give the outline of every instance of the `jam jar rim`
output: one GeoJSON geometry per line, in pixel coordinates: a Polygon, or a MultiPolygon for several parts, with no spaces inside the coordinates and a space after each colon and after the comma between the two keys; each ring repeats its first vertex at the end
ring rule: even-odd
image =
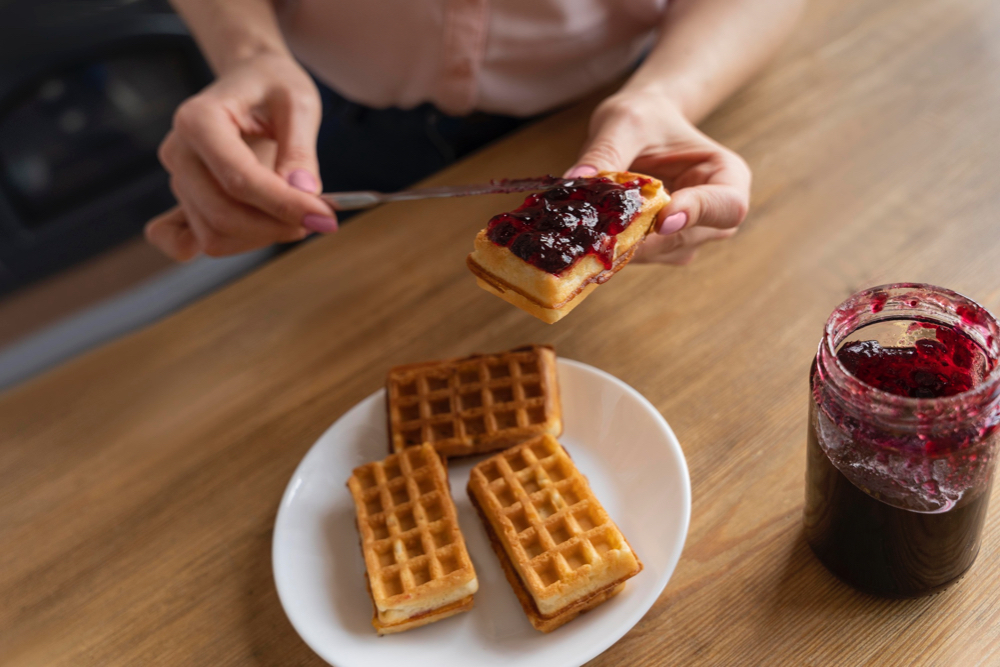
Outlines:
{"type": "MultiPolygon", "coordinates": [[[[940,294],[951,301],[964,302],[986,319],[987,324],[1000,331],[1000,322],[983,306],[971,298],[953,290],[926,283],[902,282],[873,286],[852,294],[835,308],[827,319],[817,353],[817,361],[822,360],[837,371],[836,381],[854,389],[863,391],[884,405],[916,411],[923,406],[933,405],[940,408],[956,408],[969,403],[986,406],[1000,399],[1000,340],[994,337],[993,342],[981,346],[995,364],[994,368],[976,385],[969,390],[948,396],[928,398],[918,398],[903,396],[882,390],[859,379],[846,368],[837,354],[836,346],[852,333],[877,322],[897,320],[904,318],[888,316],[876,317],[847,331],[839,342],[835,343],[837,317],[850,311],[862,300],[892,290],[908,289],[940,294]]],[[[931,317],[908,317],[915,320],[934,321],[931,317]]],[[[820,363],[821,371],[825,369],[826,363],[820,363]]],[[[946,321],[938,323],[950,326],[946,321]]]]}

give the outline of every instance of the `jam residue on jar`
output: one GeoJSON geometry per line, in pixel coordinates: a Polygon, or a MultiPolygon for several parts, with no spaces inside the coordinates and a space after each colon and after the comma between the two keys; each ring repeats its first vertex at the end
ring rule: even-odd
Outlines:
{"type": "Polygon", "coordinates": [[[868,385],[893,394],[915,398],[934,398],[950,396],[972,389],[991,368],[985,352],[971,339],[951,328],[931,323],[915,323],[911,326],[933,331],[934,338],[922,338],[915,341],[913,346],[901,347],[883,347],[875,340],[859,341],[847,344],[839,350],[837,357],[849,373],[868,385]]]}
{"type": "Polygon", "coordinates": [[[605,177],[595,177],[575,180],[539,193],[529,195],[521,206],[513,212],[499,214],[490,220],[487,227],[487,237],[495,244],[509,248],[517,257],[550,274],[558,274],[587,254],[593,255],[609,270],[612,265],[617,235],[627,228],[644,204],[640,188],[650,181],[640,178],[621,184],[605,177]]]}

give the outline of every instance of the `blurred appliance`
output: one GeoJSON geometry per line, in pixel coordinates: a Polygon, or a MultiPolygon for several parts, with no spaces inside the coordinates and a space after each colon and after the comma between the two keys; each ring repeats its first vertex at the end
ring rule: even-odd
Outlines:
{"type": "Polygon", "coordinates": [[[173,205],[167,179],[155,156],[158,144],[169,129],[176,105],[211,81],[211,74],[180,18],[173,13],[166,0],[8,0],[0,5],[0,295],[100,252],[140,232],[145,221],[173,205]]]}
{"type": "MultiPolygon", "coordinates": [[[[111,248],[140,233],[146,220],[174,205],[166,174],[159,165],[155,151],[170,127],[176,105],[211,82],[212,75],[179,17],[174,14],[166,0],[0,0],[0,299],[23,286],[111,248]]],[[[57,303],[61,318],[0,348],[0,392],[85,350],[147,324],[252,270],[277,252],[272,248],[220,259],[200,258],[159,272],[139,283],[116,276],[121,286],[105,299],[91,305],[57,303]]]]}

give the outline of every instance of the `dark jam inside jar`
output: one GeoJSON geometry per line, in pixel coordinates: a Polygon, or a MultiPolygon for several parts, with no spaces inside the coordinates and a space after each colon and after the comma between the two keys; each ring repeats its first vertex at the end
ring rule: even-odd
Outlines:
{"type": "MultiPolygon", "coordinates": [[[[916,429],[896,428],[849,409],[850,402],[832,400],[815,361],[811,375],[812,394],[807,450],[806,538],[817,556],[838,577],[861,590],[888,597],[913,597],[938,591],[961,576],[977,558],[992,480],[988,470],[997,425],[972,421],[937,430],[930,415],[922,425],[918,408],[916,429]]],[[[987,352],[973,340],[954,328],[930,322],[899,320],[865,326],[847,337],[835,354],[843,369],[868,387],[907,398],[934,399],[955,396],[979,386],[995,366],[987,352]]],[[[864,405],[863,387],[856,403],[864,405]]]]}
{"type": "Polygon", "coordinates": [[[875,324],[851,337],[857,339],[842,345],[836,356],[848,372],[868,385],[893,394],[915,398],[934,398],[950,396],[970,390],[982,381],[991,368],[988,354],[972,340],[951,328],[928,322],[903,322],[875,324]],[[904,325],[903,337],[913,344],[884,347],[877,339],[860,340],[877,334],[874,329],[894,329],[904,325]]]}
{"type": "Polygon", "coordinates": [[[643,205],[642,186],[648,183],[648,179],[637,179],[621,184],[605,177],[596,177],[576,180],[540,193],[529,195],[517,210],[495,216],[487,224],[487,236],[493,243],[508,248],[519,258],[546,272],[557,275],[586,255],[594,255],[607,270],[612,266],[617,235],[629,226],[643,205]]]}

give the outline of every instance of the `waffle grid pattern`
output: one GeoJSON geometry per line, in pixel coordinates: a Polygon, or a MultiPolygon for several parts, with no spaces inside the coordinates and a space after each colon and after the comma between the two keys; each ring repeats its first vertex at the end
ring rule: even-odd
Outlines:
{"type": "Polygon", "coordinates": [[[560,583],[568,583],[586,573],[577,571],[589,565],[591,571],[601,571],[605,553],[611,550],[629,549],[624,538],[593,495],[589,485],[555,438],[543,437],[514,448],[477,465],[475,474],[479,475],[479,486],[500,508],[498,516],[507,539],[503,540],[525,586],[536,600],[552,597],[557,591],[547,590],[560,583]]]}
{"type": "Polygon", "coordinates": [[[474,570],[458,527],[457,515],[450,494],[443,464],[431,446],[427,445],[356,468],[349,484],[357,506],[358,522],[373,597],[380,606],[392,603],[393,598],[414,593],[437,582],[458,577],[472,578],[474,570]]]}
{"type": "Polygon", "coordinates": [[[535,347],[523,350],[446,362],[402,367],[391,371],[388,378],[389,416],[394,451],[428,442],[433,443],[440,453],[457,455],[486,451],[494,447],[477,448],[477,443],[488,443],[510,437],[515,438],[500,445],[508,445],[550,430],[550,423],[558,417],[550,407],[554,370],[545,366],[554,364],[554,358],[543,357],[535,347]]]}

